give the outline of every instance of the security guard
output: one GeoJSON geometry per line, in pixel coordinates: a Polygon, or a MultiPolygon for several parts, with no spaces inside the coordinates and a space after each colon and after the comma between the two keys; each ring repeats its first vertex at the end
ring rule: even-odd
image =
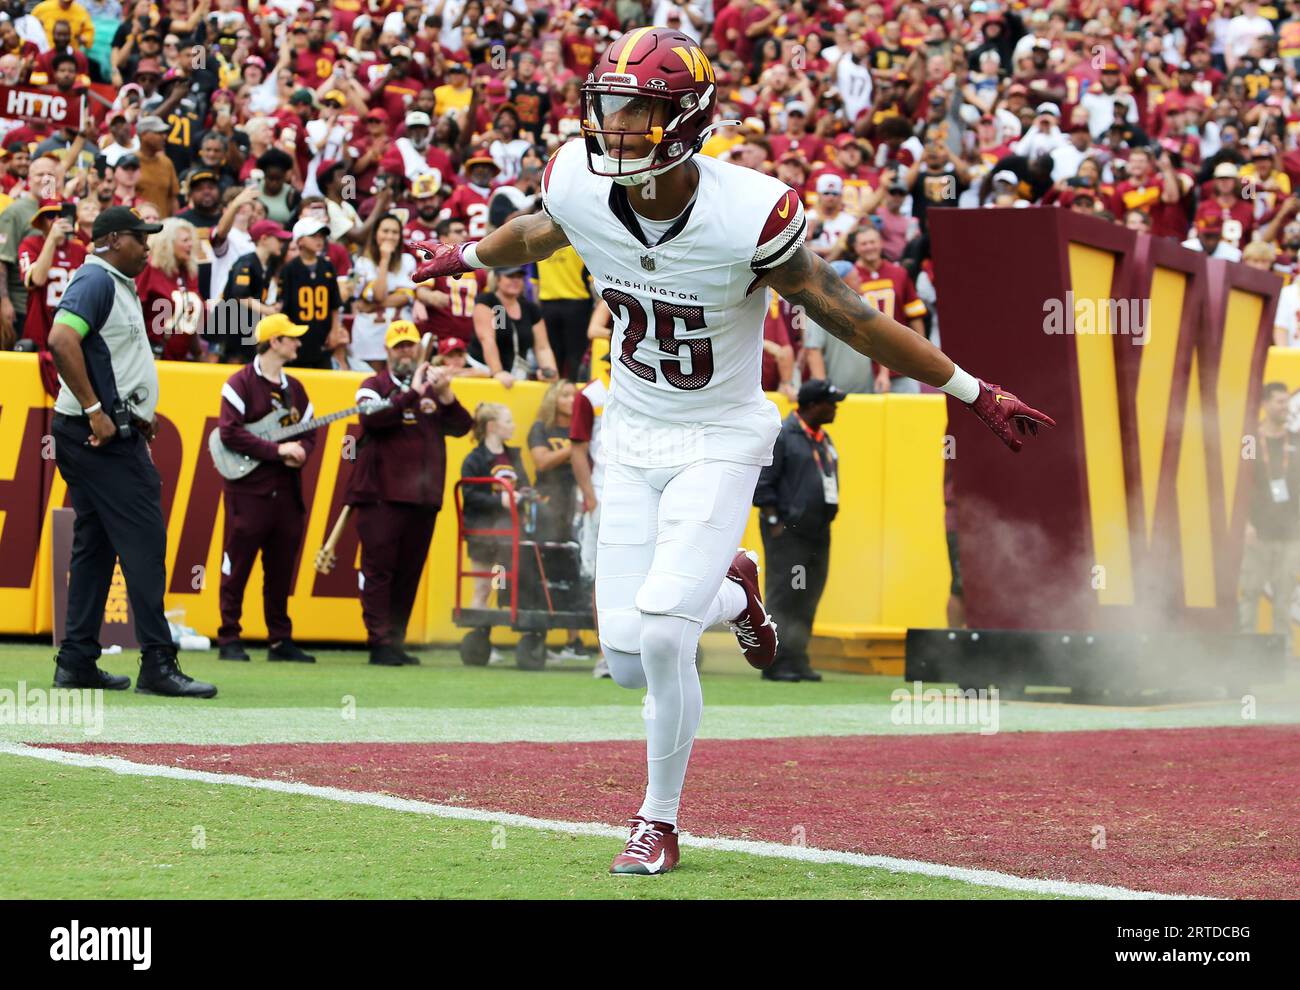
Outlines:
{"type": "Polygon", "coordinates": [[[76,515],[69,581],[66,632],[56,657],[55,687],[121,689],[129,687],[129,678],[102,672],[96,662],[102,651],[98,639],[116,561],[120,561],[141,647],[137,693],[212,698],[217,688],[182,674],[163,607],[166,576],[166,535],[161,506],[161,482],[147,445],[156,432],[155,411],[160,386],[134,280],[147,264],[146,237],[162,229],[126,207],[111,207],[100,214],[92,226],[94,250],[70,281],[54,317],[48,344],[61,380],[53,417],[56,463],[67,484],[76,515]]]}
{"type": "Polygon", "coordinates": [[[362,382],[355,398],[358,404],[388,399],[393,405],[361,416],[362,435],[346,496],[346,503],[355,507],[361,546],[361,600],[372,664],[394,666],[420,662],[403,648],[407,625],[443,498],[446,460],[445,436],[462,437],[473,427],[473,418],[451,392],[451,369],[419,363],[420,336],[413,322],[393,321],[386,334],[387,368],[362,382]]]}
{"type": "Polygon", "coordinates": [[[828,381],[817,379],[804,382],[798,393],[798,408],[787,417],[774,445],[772,463],[762,469],[753,499],[760,512],[760,530],[765,552],[765,602],[780,632],[775,662],[761,674],[764,679],[779,681],[820,681],[822,676],[811,669],[807,648],[818,603],[826,584],[830,547],[830,527],[839,509],[838,453],[823,428],[835,419],[837,404],[848,396],[828,381]]]}

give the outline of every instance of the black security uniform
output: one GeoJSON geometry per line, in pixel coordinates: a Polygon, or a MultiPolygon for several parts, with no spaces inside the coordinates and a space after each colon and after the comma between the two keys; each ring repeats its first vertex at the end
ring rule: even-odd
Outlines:
{"type": "Polygon", "coordinates": [[[765,551],[765,605],[779,628],[777,657],[764,676],[799,675],[813,677],[807,649],[815,614],[826,583],[829,561],[831,524],[838,510],[838,456],[828,434],[809,429],[795,411],[785,419],[774,445],[772,464],[762,469],[753,500],[760,512],[760,529],[765,551]]]}
{"type": "MultiPolygon", "coordinates": [[[[146,435],[150,431],[158,396],[157,373],[134,280],[93,254],[73,276],[53,320],[78,332],[89,383],[105,412],[118,423],[119,433],[103,445],[90,446],[91,421],[67,385],[61,385],[53,418],[56,463],[67,485],[76,516],[70,566],[66,629],[56,660],[55,686],[125,689],[130,680],[100,671],[95,664],[102,653],[98,637],[116,562],[120,562],[142,652],[137,692],[212,697],[217,689],[181,674],[164,608],[166,573],[166,534],[161,505],[161,479],[150,455],[146,435]]],[[[132,210],[119,206],[102,212],[92,231],[95,240],[117,231],[157,232],[162,226],[144,223],[132,210]]]]}

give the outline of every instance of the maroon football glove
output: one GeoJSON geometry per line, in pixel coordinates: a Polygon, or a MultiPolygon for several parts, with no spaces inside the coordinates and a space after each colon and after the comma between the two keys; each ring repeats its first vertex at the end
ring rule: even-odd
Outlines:
{"type": "Polygon", "coordinates": [[[1019,452],[1023,444],[1012,429],[1013,424],[1020,434],[1037,435],[1039,425],[1054,427],[1056,422],[1049,416],[1029,406],[1012,394],[999,387],[979,380],[979,394],[970,407],[979,418],[1014,452],[1019,452]]]}
{"type": "Polygon", "coordinates": [[[457,275],[474,269],[463,261],[463,252],[470,242],[454,245],[408,240],[406,246],[420,262],[412,276],[413,281],[419,283],[441,276],[457,275]]]}

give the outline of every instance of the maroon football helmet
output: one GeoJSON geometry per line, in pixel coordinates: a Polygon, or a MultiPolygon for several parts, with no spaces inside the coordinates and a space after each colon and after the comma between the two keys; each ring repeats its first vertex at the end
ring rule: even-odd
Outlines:
{"type": "Polygon", "coordinates": [[[642,27],[625,33],[605,50],[582,87],[584,114],[582,125],[589,170],[623,185],[637,185],[678,165],[698,151],[711,122],[717,102],[713,67],[696,42],[682,32],[665,28],[642,27]],[[653,145],[649,154],[631,159],[624,154],[628,137],[646,137],[653,145]]]}

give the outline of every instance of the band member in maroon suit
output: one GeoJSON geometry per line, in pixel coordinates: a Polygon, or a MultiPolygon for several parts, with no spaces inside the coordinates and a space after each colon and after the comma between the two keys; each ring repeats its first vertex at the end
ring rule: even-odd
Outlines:
{"type": "Polygon", "coordinates": [[[256,358],[231,376],[223,386],[219,424],[220,438],[225,447],[263,462],[241,479],[224,481],[225,533],[219,598],[221,618],[218,640],[220,660],[249,660],[240,640],[243,594],[255,559],[260,551],[264,573],[263,600],[269,642],[268,661],[315,662],[315,658],[294,644],[287,606],[294,565],[303,538],[306,513],[300,471],[315,445],[314,430],[280,443],[258,438],[245,427],[278,410],[284,425],[310,420],[314,413],[303,384],[286,374],[283,367],[296,357],[307,326],[292,323],[286,315],[276,313],[256,324],[256,358]]]}
{"type": "Polygon", "coordinates": [[[420,337],[413,322],[394,321],[386,332],[387,368],[365,380],[356,394],[357,404],[390,398],[392,406],[361,416],[362,435],[345,502],[354,507],[361,546],[361,600],[372,664],[394,666],[420,662],[403,648],[407,625],[443,498],[446,460],[445,436],[463,437],[472,428],[472,417],[451,392],[451,369],[418,364],[420,337]]]}

